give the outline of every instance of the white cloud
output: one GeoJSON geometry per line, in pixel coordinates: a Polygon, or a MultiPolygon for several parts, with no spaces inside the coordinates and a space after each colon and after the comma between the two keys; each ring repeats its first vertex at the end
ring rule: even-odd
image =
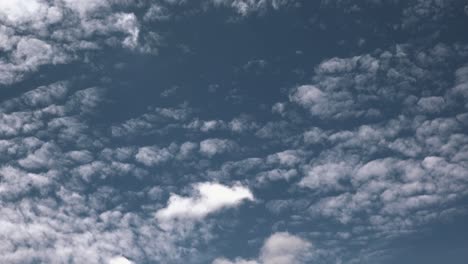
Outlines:
{"type": "Polygon", "coordinates": [[[0,197],[10,199],[16,197],[20,197],[33,191],[45,192],[49,191],[49,188],[54,185],[54,180],[57,176],[57,171],[51,170],[45,173],[29,173],[20,169],[10,166],[7,165],[0,167],[0,176],[2,179],[0,186],[0,197]]]}
{"type": "Polygon", "coordinates": [[[198,144],[191,142],[185,142],[181,144],[179,148],[179,152],[177,157],[181,159],[185,159],[191,157],[196,149],[198,148],[198,144]]]}
{"type": "Polygon", "coordinates": [[[313,255],[311,251],[313,246],[310,242],[299,237],[286,232],[278,232],[273,234],[268,238],[265,241],[259,255],[258,260],[246,260],[238,258],[232,261],[223,258],[214,259],[213,264],[287,264],[300,264],[307,263],[307,260],[313,255]]]}
{"type": "MultiPolygon", "coordinates": [[[[373,119],[380,118],[389,113],[397,105],[409,112],[417,111],[434,114],[440,113],[449,106],[447,95],[441,95],[438,91],[444,88],[438,85],[436,74],[442,74],[444,70],[439,65],[451,59],[457,48],[452,46],[437,45],[423,51],[415,51],[409,46],[398,45],[387,51],[379,51],[369,54],[344,58],[333,58],[322,61],[315,69],[312,83],[296,87],[290,92],[290,101],[308,110],[311,115],[323,119],[343,119],[358,118],[373,119]],[[432,86],[422,98],[419,86],[432,86]],[[413,107],[416,103],[418,108],[413,107]],[[417,56],[412,55],[417,52],[417,56]]],[[[457,83],[463,83],[463,72],[462,68],[457,71],[456,76],[457,83]]],[[[451,90],[453,94],[462,93],[464,85],[460,84],[451,90]]]]}
{"type": "Polygon", "coordinates": [[[312,166],[305,166],[304,170],[306,175],[299,183],[300,186],[307,187],[319,191],[339,190],[343,189],[343,185],[339,182],[349,176],[352,171],[352,167],[344,162],[340,162],[338,163],[331,163],[319,164],[312,166]]]}
{"type": "Polygon", "coordinates": [[[170,18],[170,14],[166,8],[162,6],[158,3],[152,3],[152,4],[145,14],[144,16],[144,20],[149,21],[167,20],[168,19],[170,18]]]}
{"type": "Polygon", "coordinates": [[[55,157],[56,153],[60,153],[58,147],[51,143],[45,143],[38,149],[28,155],[23,159],[19,160],[18,162],[23,168],[35,170],[36,169],[48,169],[58,161],[55,157]]]}
{"type": "Polygon", "coordinates": [[[162,223],[169,222],[173,220],[197,220],[206,217],[207,215],[225,208],[233,207],[237,206],[245,200],[254,200],[254,197],[251,191],[247,188],[240,185],[235,185],[231,187],[216,183],[205,182],[207,183],[198,183],[193,186],[194,190],[192,197],[183,197],[176,194],[171,194],[166,208],[161,209],[156,212],[156,218],[162,223]]]}
{"type": "MultiPolygon", "coordinates": [[[[353,57],[349,59],[336,58],[332,58],[321,63],[320,64],[317,69],[317,72],[322,73],[332,73],[332,74],[349,72],[353,70],[356,67],[360,57],[353,57]]],[[[374,67],[378,67],[378,63],[376,63],[374,67]]]]}
{"type": "Polygon", "coordinates": [[[31,107],[46,106],[58,101],[64,98],[68,91],[68,87],[66,83],[62,82],[58,82],[47,86],[42,86],[38,88],[31,91],[27,92],[19,98],[23,101],[23,103],[31,107]]]}
{"type": "Polygon", "coordinates": [[[444,98],[439,96],[432,96],[430,97],[426,97],[420,98],[417,104],[420,109],[425,113],[438,113],[440,112],[446,107],[444,98]]]}
{"type": "MultiPolygon", "coordinates": [[[[176,108],[150,108],[147,113],[112,127],[112,134],[123,138],[109,138],[107,121],[93,126],[90,115],[103,103],[104,93],[97,87],[74,92],[78,87],[63,83],[41,87],[10,100],[0,102],[0,194],[3,203],[0,209],[0,235],[5,241],[0,247],[0,263],[95,263],[126,264],[135,262],[180,263],[198,253],[200,245],[214,245],[206,241],[218,237],[220,230],[227,227],[231,235],[241,217],[221,223],[207,216],[254,199],[250,186],[227,186],[216,183],[194,184],[192,193],[179,193],[180,186],[196,179],[243,179],[252,186],[258,181],[288,180],[301,174],[306,177],[286,184],[287,191],[276,196],[275,191],[264,201],[266,209],[256,223],[277,230],[299,230],[312,222],[322,222],[317,232],[304,234],[327,238],[322,241],[332,248],[343,236],[364,246],[378,236],[384,246],[389,238],[445,216],[466,212],[463,206],[468,193],[468,138],[465,132],[467,124],[468,66],[449,66],[452,57],[442,54],[456,54],[464,46],[436,47],[432,50],[395,47],[389,51],[376,51],[371,55],[325,60],[316,68],[311,84],[297,87],[290,94],[291,103],[277,104],[274,110],[282,114],[270,120],[262,114],[259,133],[244,133],[237,142],[213,138],[197,143],[207,132],[220,137],[258,129],[253,117],[222,120],[210,115],[211,120],[203,121],[186,105],[176,108]],[[206,220],[195,229],[178,233],[161,230],[179,221],[192,223],[202,219],[206,220]],[[363,125],[366,120],[358,119],[333,123],[334,118],[363,117],[371,106],[379,109],[381,117],[363,125]],[[194,141],[159,148],[152,144],[168,144],[166,140],[183,134],[183,140],[194,141]],[[210,157],[240,148],[235,161],[224,155],[225,163],[210,157]],[[316,122],[296,109],[298,105],[328,122],[316,122]],[[322,217],[329,217],[347,224],[340,227],[346,235],[334,234],[336,223],[322,217]],[[456,74],[453,86],[445,77],[451,69],[456,74]],[[391,119],[386,119],[384,105],[391,106],[391,119]],[[165,208],[160,208],[168,192],[173,192],[165,208]],[[191,120],[198,120],[190,131],[183,130],[191,120]],[[319,192],[295,188],[297,183],[319,192]],[[334,191],[322,197],[321,190],[334,191]],[[152,133],[163,136],[145,137],[152,133]],[[170,135],[173,128],[180,130],[170,135]],[[156,169],[148,167],[163,164],[156,169]]],[[[108,7],[117,2],[133,5],[127,0],[92,0],[78,1],[46,0],[0,1],[0,52],[5,55],[0,60],[0,84],[14,82],[43,65],[63,63],[77,58],[83,50],[111,44],[137,50],[140,42],[139,21],[133,13],[113,13],[108,7]]],[[[308,258],[320,245],[287,233],[275,233],[266,241],[255,259],[216,259],[215,264],[252,264],[309,263],[308,258]]],[[[260,1],[236,1],[238,10],[245,14],[262,9],[260,1]]],[[[257,233],[251,233],[254,242],[258,240],[257,233]]],[[[281,1],[263,1],[272,5],[281,1]]],[[[456,61],[465,61],[462,53],[456,61]]]]}
{"type": "Polygon", "coordinates": [[[37,0],[11,0],[7,1],[0,1],[0,15],[5,17],[7,22],[13,24],[18,23],[22,24],[26,23],[37,22],[35,21],[47,16],[47,12],[49,8],[47,4],[43,1],[37,0]]]}
{"type": "Polygon", "coordinates": [[[79,1],[69,0],[62,0],[68,8],[69,8],[76,11],[82,16],[84,16],[91,12],[98,10],[100,8],[108,8],[110,4],[107,0],[83,0],[79,1]]]}
{"type": "Polygon", "coordinates": [[[267,158],[267,162],[270,163],[278,163],[283,166],[292,166],[296,165],[302,161],[303,161],[301,156],[304,154],[299,151],[295,150],[284,150],[286,151],[279,152],[268,156],[267,158]]]}
{"type": "Polygon", "coordinates": [[[171,159],[173,155],[169,150],[165,148],[151,147],[143,147],[139,149],[137,155],[136,153],[135,159],[139,162],[144,164],[147,166],[153,166],[166,162],[171,159]]]}
{"type": "Polygon", "coordinates": [[[320,89],[315,86],[311,85],[304,85],[297,87],[297,88],[290,97],[291,101],[301,104],[301,105],[310,107],[315,108],[314,106],[319,104],[325,100],[325,94],[320,89]]]}
{"type": "Polygon", "coordinates": [[[133,264],[135,263],[122,256],[117,256],[119,257],[114,257],[109,260],[108,264],[133,264]]]}
{"type": "MultiPolygon", "coordinates": [[[[465,99],[468,98],[468,66],[465,66],[458,69],[455,74],[456,80],[455,87],[453,87],[451,92],[456,96],[461,96],[465,98],[465,99]]],[[[468,103],[466,103],[465,106],[467,109],[468,103]]]]}
{"type": "Polygon", "coordinates": [[[260,264],[255,260],[246,260],[238,258],[232,261],[224,258],[217,258],[219,259],[215,259],[212,264],[260,264]]]}
{"type": "Polygon", "coordinates": [[[287,181],[299,175],[296,169],[291,169],[287,170],[283,169],[273,169],[268,171],[260,173],[257,175],[257,179],[260,183],[264,183],[268,181],[285,180],[287,181]]]}
{"type": "Polygon", "coordinates": [[[225,139],[212,138],[214,139],[207,139],[200,142],[200,153],[209,157],[230,151],[236,148],[236,144],[231,140],[225,139]]]}
{"type": "Polygon", "coordinates": [[[296,0],[211,0],[213,4],[218,6],[222,5],[224,6],[228,6],[232,8],[241,15],[245,16],[251,13],[256,12],[260,12],[264,11],[268,8],[278,9],[281,7],[286,5],[290,3],[294,3],[296,0]]]}
{"type": "Polygon", "coordinates": [[[280,232],[272,235],[266,240],[261,250],[260,259],[262,263],[267,264],[294,264],[305,263],[305,258],[310,252],[311,247],[311,243],[297,236],[292,235],[286,232],[280,232]]]}
{"type": "Polygon", "coordinates": [[[79,52],[84,50],[95,49],[109,45],[119,46],[144,52],[156,50],[155,48],[147,46],[149,42],[140,46],[140,27],[137,17],[132,13],[114,12],[113,7],[117,5],[118,1],[96,0],[85,0],[81,1],[67,0],[48,1],[44,0],[10,0],[0,2],[0,51],[5,53],[0,60],[0,84],[11,84],[22,80],[27,73],[38,71],[40,66],[51,64],[63,64],[80,58],[79,52]]]}

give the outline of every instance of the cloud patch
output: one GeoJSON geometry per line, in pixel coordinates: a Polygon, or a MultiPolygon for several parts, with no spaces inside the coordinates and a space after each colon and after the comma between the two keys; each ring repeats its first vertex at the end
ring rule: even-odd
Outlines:
{"type": "Polygon", "coordinates": [[[298,264],[307,263],[307,261],[311,256],[312,245],[309,241],[305,240],[298,236],[293,235],[287,232],[278,232],[273,234],[265,240],[259,255],[258,260],[246,260],[239,258],[232,261],[222,258],[215,259],[212,264],[284,264],[298,264]]]}
{"type": "Polygon", "coordinates": [[[156,218],[159,222],[164,224],[169,223],[175,220],[197,220],[202,219],[208,215],[224,208],[236,207],[245,200],[253,201],[254,197],[251,191],[247,188],[240,185],[235,185],[231,187],[217,183],[206,182],[193,185],[193,192],[192,196],[186,197],[180,196],[172,193],[166,207],[161,209],[156,212],[156,218]]]}

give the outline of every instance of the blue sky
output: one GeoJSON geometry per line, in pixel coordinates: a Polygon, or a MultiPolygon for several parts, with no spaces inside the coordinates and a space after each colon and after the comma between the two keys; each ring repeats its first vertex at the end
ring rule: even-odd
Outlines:
{"type": "Polygon", "coordinates": [[[313,0],[4,0],[0,2],[0,263],[81,263],[130,264],[160,263],[259,264],[314,264],[465,263],[468,258],[468,33],[468,2],[461,0],[313,0]]]}

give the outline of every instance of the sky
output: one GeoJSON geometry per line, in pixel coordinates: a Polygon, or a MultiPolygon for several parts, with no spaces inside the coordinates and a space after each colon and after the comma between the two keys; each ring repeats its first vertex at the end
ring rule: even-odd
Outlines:
{"type": "Polygon", "coordinates": [[[0,0],[0,263],[103,264],[329,264],[466,264],[468,254],[468,1],[464,0],[41,0],[0,0]]]}

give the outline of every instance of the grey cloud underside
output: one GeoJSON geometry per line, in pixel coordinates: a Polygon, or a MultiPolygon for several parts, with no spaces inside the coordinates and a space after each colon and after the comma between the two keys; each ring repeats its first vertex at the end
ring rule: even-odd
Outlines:
{"type": "MultiPolygon", "coordinates": [[[[172,0],[150,1],[96,0],[30,0],[0,2],[0,263],[208,263],[218,264],[347,263],[387,263],[398,260],[398,241],[419,237],[428,229],[467,217],[468,192],[468,41],[453,27],[450,36],[444,22],[456,24],[468,21],[467,4],[456,0],[430,1],[367,1],[327,0],[314,4],[297,0],[210,0],[193,2],[172,0]],[[310,58],[315,61],[302,68],[298,62],[279,67],[285,54],[269,57],[268,53],[256,55],[236,65],[226,65],[229,74],[216,72],[203,93],[196,78],[180,69],[176,75],[181,82],[156,88],[143,82],[152,80],[152,68],[162,67],[147,61],[168,60],[164,53],[179,49],[188,58],[197,52],[188,41],[175,42],[167,23],[208,17],[213,20],[222,15],[226,25],[242,26],[253,21],[272,21],[290,13],[304,15],[318,38],[333,23],[320,12],[336,12],[357,21],[357,32],[367,25],[368,13],[380,8],[392,10],[399,19],[381,23],[377,18],[371,31],[394,32],[395,41],[381,43],[370,37],[358,41],[349,52],[343,47],[356,40],[338,37],[337,55],[310,58]],[[59,68],[82,63],[71,80],[63,80],[59,68]],[[121,81],[124,75],[139,58],[147,71],[137,68],[121,81]],[[261,78],[270,79],[271,90],[260,90],[261,78]],[[240,84],[252,77],[254,85],[243,88],[240,84]],[[275,87],[279,75],[290,80],[275,87]],[[152,93],[138,89],[143,84],[151,87],[152,93]]],[[[295,43],[287,43],[294,51],[291,56],[301,58],[317,51],[295,48],[295,43]]],[[[201,61],[192,62],[169,53],[169,62],[180,61],[204,67],[201,61]]],[[[240,53],[251,51],[242,46],[240,53]]],[[[226,54],[226,64],[233,61],[226,54]]]]}

